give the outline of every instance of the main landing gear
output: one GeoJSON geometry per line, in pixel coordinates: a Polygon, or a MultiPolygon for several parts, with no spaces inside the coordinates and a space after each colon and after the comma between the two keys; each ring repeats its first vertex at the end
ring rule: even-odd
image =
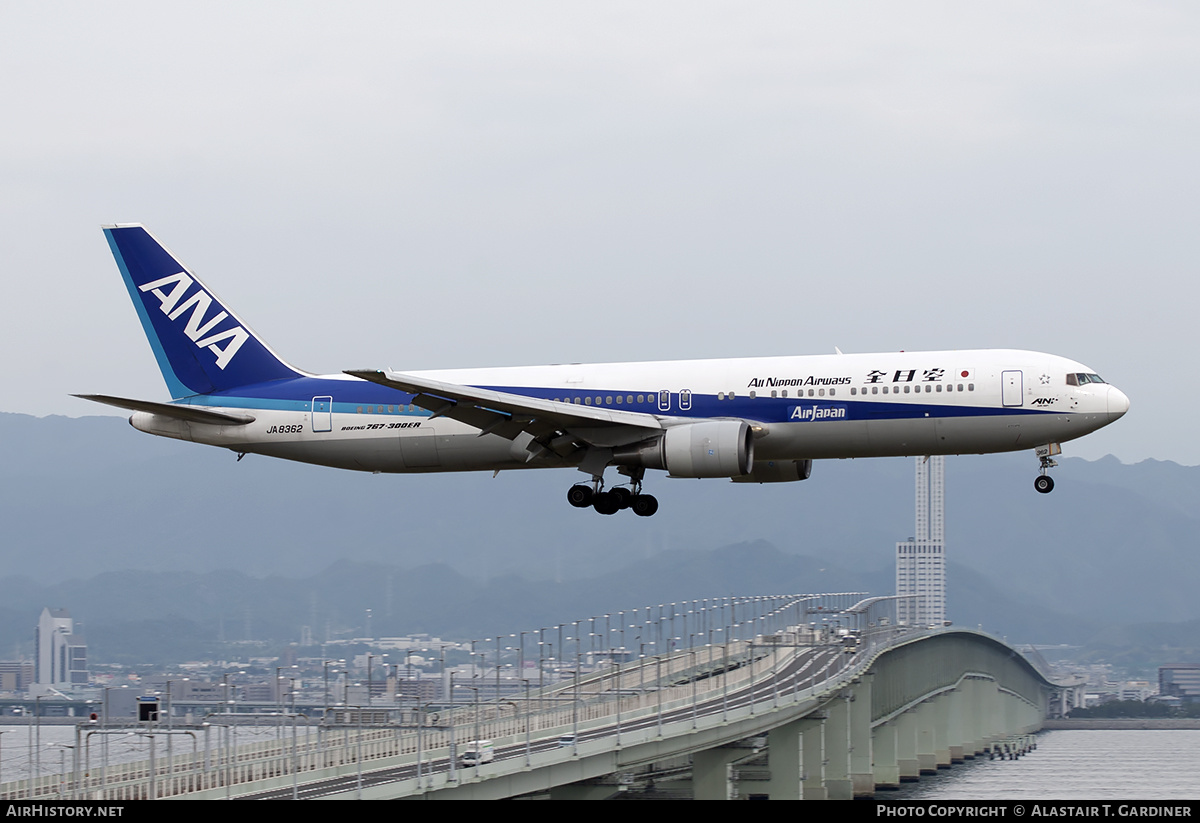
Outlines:
{"type": "Polygon", "coordinates": [[[1055,442],[1037,449],[1036,453],[1040,459],[1040,472],[1034,483],[1035,490],[1040,493],[1046,494],[1051,492],[1054,487],[1054,480],[1048,475],[1048,470],[1058,465],[1056,461],[1052,459],[1052,455],[1061,454],[1061,446],[1055,442]]]}
{"type": "Polygon", "coordinates": [[[604,492],[601,478],[594,478],[592,487],[582,484],[573,485],[567,492],[568,502],[573,506],[579,508],[593,507],[600,514],[611,515],[623,509],[631,509],[637,516],[650,517],[658,511],[658,501],[654,496],[641,493],[641,483],[635,481],[630,488],[619,486],[604,492]]]}

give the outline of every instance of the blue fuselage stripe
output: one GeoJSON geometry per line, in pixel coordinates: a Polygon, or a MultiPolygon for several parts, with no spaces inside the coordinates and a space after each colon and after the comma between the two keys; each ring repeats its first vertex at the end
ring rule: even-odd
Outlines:
{"type": "MultiPolygon", "coordinates": [[[[708,418],[741,418],[771,423],[779,423],[812,418],[811,409],[825,410],[814,417],[844,421],[860,421],[1060,414],[1047,410],[1018,407],[983,406],[954,403],[929,403],[913,400],[891,402],[853,398],[749,398],[719,399],[714,395],[692,394],[689,409],[679,409],[677,395],[672,393],[670,409],[660,410],[658,393],[641,392],[645,402],[636,402],[639,393],[609,389],[575,388],[569,394],[560,389],[501,386],[486,386],[482,388],[533,398],[573,402],[575,397],[602,398],[591,407],[618,409],[633,412],[677,417],[708,418]],[[633,396],[634,402],[610,403],[603,400],[618,394],[625,398],[633,396]]],[[[332,412],[340,414],[362,413],[368,405],[373,413],[380,407],[403,407],[389,413],[428,416],[428,411],[416,407],[410,412],[406,410],[413,402],[413,395],[369,382],[315,377],[301,377],[250,386],[227,392],[191,396],[176,402],[198,406],[308,412],[314,397],[333,397],[332,412]]]]}

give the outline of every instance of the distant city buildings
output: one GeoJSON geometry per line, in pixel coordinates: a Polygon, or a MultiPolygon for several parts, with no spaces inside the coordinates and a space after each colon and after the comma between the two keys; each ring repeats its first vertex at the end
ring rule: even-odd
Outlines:
{"type": "Polygon", "coordinates": [[[37,694],[64,693],[88,686],[88,666],[86,641],[82,636],[74,633],[74,621],[66,609],[51,609],[43,608],[36,630],[36,658],[35,681],[30,692],[37,694]]]}
{"type": "Polygon", "coordinates": [[[944,470],[944,456],[916,457],[916,531],[911,540],[896,544],[896,593],[900,598],[897,603],[897,619],[900,624],[920,626],[941,625],[945,620],[944,470]]]}
{"type": "Polygon", "coordinates": [[[32,662],[22,661],[0,661],[0,692],[11,693],[19,693],[27,691],[33,683],[35,667],[32,662]]]}
{"type": "Polygon", "coordinates": [[[1200,702],[1200,665],[1188,664],[1177,664],[1159,667],[1159,695],[1165,697],[1176,697],[1182,702],[1200,702]]]}

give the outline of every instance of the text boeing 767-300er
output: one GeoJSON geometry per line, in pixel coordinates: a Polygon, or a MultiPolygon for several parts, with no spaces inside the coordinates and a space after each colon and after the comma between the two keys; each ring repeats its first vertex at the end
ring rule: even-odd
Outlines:
{"type": "Polygon", "coordinates": [[[1045,494],[1054,487],[1047,473],[1062,443],[1097,430],[1126,414],[1129,399],[1081,363],[1048,354],[1011,350],[917,352],[568,365],[411,372],[356,370],[337,375],[312,375],[288,365],[142,226],[122,224],[103,228],[173,399],[169,404],[89,394],[82,397],[133,411],[130,423],[143,432],[256,454],[368,472],[430,472],[573,467],[591,478],[567,491],[570,504],[609,515],[625,507],[644,517],[657,511],[657,499],[641,490],[647,468],[684,478],[727,478],[737,482],[782,482],[808,479],[814,459],[1003,452],[1034,448],[1042,464],[1034,487],[1045,494]],[[613,467],[628,483],[605,488],[606,468],[613,467]]]}

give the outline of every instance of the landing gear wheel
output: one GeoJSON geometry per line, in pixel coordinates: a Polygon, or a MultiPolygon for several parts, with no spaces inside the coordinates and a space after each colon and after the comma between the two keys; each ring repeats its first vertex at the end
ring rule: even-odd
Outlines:
{"type": "Polygon", "coordinates": [[[648,517],[654,515],[658,509],[658,501],[654,496],[649,495],[637,494],[632,499],[631,507],[635,514],[639,516],[648,517]]]}
{"type": "Polygon", "coordinates": [[[592,489],[584,485],[575,485],[570,487],[567,493],[568,502],[573,506],[577,508],[586,508],[592,505],[594,496],[592,489]]]}
{"type": "Polygon", "coordinates": [[[1035,478],[1034,486],[1037,492],[1045,494],[1051,492],[1054,487],[1054,481],[1049,475],[1042,475],[1035,478]]]}
{"type": "Polygon", "coordinates": [[[593,507],[599,514],[610,515],[615,514],[620,508],[618,498],[611,492],[601,492],[593,495],[593,507]]]}
{"type": "Polygon", "coordinates": [[[617,502],[618,509],[626,509],[630,507],[634,498],[633,492],[626,488],[622,487],[615,487],[609,492],[617,502]]]}

